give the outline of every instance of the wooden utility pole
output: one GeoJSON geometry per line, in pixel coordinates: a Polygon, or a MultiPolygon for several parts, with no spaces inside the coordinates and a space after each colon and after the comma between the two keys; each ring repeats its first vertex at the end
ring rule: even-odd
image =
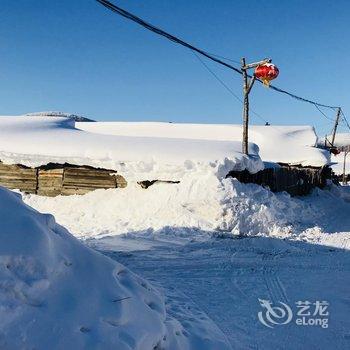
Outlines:
{"type": "Polygon", "coordinates": [[[248,80],[247,71],[248,70],[244,69],[245,65],[245,58],[242,58],[241,61],[242,70],[243,74],[243,93],[244,97],[243,102],[243,137],[242,150],[243,154],[248,154],[248,136],[249,114],[249,108],[248,87],[248,80]]]}
{"type": "Polygon", "coordinates": [[[339,107],[337,110],[337,113],[334,126],[332,136],[331,142],[331,146],[334,147],[335,138],[337,129],[339,122],[341,111],[341,110],[339,107]]]}
{"type": "Polygon", "coordinates": [[[249,94],[251,90],[256,79],[254,75],[251,79],[248,76],[247,70],[258,66],[265,63],[270,63],[272,59],[266,59],[262,61],[257,62],[248,64],[246,64],[245,58],[241,58],[241,67],[243,79],[243,133],[242,150],[243,154],[248,155],[248,144],[249,136],[248,138],[249,115],[249,94]]]}
{"type": "Polygon", "coordinates": [[[346,145],[348,146],[343,146],[338,149],[342,152],[344,152],[343,167],[343,174],[342,179],[343,185],[346,185],[347,183],[346,164],[346,159],[348,155],[350,152],[350,145],[346,145]]]}
{"type": "Polygon", "coordinates": [[[343,185],[346,185],[347,184],[346,177],[346,159],[348,152],[346,151],[344,151],[344,155],[343,168],[343,180],[342,178],[343,185]]]}

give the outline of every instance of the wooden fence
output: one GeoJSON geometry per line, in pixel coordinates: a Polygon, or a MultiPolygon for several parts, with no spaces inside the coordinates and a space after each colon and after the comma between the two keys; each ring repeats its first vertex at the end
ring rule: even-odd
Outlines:
{"type": "Polygon", "coordinates": [[[247,171],[231,171],[226,177],[234,177],[243,183],[253,183],[267,187],[274,192],[280,192],[285,191],[293,196],[300,195],[307,195],[316,187],[322,188],[326,187],[327,179],[333,179],[333,174],[331,168],[327,167],[304,167],[300,165],[294,166],[282,163],[279,163],[279,167],[275,168],[267,168],[254,174],[252,174],[247,171]]]}
{"type": "Polygon", "coordinates": [[[7,165],[0,162],[0,185],[12,189],[18,189],[27,193],[34,193],[45,196],[67,195],[78,194],[83,194],[97,189],[122,188],[127,186],[126,180],[114,170],[103,169],[86,166],[79,166],[68,164],[59,164],[51,163],[47,165],[35,168],[31,168],[21,165],[7,165]]]}

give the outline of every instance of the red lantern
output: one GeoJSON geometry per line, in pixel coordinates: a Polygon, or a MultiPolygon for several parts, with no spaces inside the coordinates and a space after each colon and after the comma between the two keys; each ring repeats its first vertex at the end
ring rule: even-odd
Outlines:
{"type": "Polygon", "coordinates": [[[254,74],[256,78],[257,78],[263,81],[264,84],[267,88],[269,85],[271,80],[275,79],[278,75],[279,73],[279,69],[273,64],[269,63],[265,63],[256,67],[254,74]]]}

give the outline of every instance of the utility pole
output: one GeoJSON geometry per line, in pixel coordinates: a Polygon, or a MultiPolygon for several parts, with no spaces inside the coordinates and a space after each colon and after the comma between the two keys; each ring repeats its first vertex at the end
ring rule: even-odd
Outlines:
{"type": "Polygon", "coordinates": [[[256,79],[255,75],[251,78],[248,77],[247,70],[258,66],[266,63],[270,63],[272,59],[266,59],[258,62],[247,64],[245,58],[241,58],[241,68],[243,79],[243,134],[242,149],[242,153],[248,155],[248,142],[249,136],[248,138],[249,115],[249,94],[251,90],[256,79]]]}
{"type": "Polygon", "coordinates": [[[343,185],[346,185],[347,183],[346,166],[346,160],[348,153],[349,155],[350,149],[350,145],[339,148],[341,149],[339,150],[343,152],[344,152],[343,167],[343,174],[342,179],[343,185]]]}
{"type": "Polygon", "coordinates": [[[337,111],[335,122],[333,130],[331,142],[331,146],[334,147],[335,138],[337,129],[339,122],[341,112],[341,108],[338,108],[337,111]]]}

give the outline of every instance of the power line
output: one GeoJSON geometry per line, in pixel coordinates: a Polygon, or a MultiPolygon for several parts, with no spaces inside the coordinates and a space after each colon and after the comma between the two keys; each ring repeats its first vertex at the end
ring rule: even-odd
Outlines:
{"type": "Polygon", "coordinates": [[[240,74],[242,74],[241,70],[221,60],[214,57],[208,53],[170,34],[166,32],[161,29],[156,27],[140,18],[106,0],[95,0],[110,10],[122,16],[123,17],[135,22],[147,29],[155,33],[164,37],[173,42],[181,45],[199,53],[204,56],[220,64],[225,66],[230,69],[235,71],[240,74]]]}
{"type": "Polygon", "coordinates": [[[217,79],[220,84],[232,95],[240,102],[243,103],[242,99],[235,94],[232,90],[232,89],[228,87],[228,85],[221,80],[214,71],[210,69],[208,65],[201,59],[199,55],[194,52],[193,54],[206,69],[213,75],[215,79],[217,79]]]}
{"type": "MultiPolygon", "coordinates": [[[[231,88],[228,87],[227,84],[222,81],[213,70],[211,70],[209,66],[202,60],[198,54],[194,53],[193,53],[200,62],[214,77],[229,93],[233,96],[242,104],[243,104],[243,100],[234,93],[231,88]]],[[[267,122],[263,117],[253,110],[251,108],[251,112],[265,123],[267,123],[267,122]]]]}
{"type": "Polygon", "coordinates": [[[333,122],[335,122],[335,120],[328,117],[319,107],[320,106],[315,105],[315,106],[320,113],[327,119],[333,122]]]}
{"type": "Polygon", "coordinates": [[[225,56],[215,54],[208,52],[210,55],[223,59],[227,61],[233,62],[239,64],[241,64],[239,61],[231,59],[232,58],[223,57],[225,56]]]}
{"type": "MultiPolygon", "coordinates": [[[[145,21],[139,17],[115,5],[107,0],[95,0],[99,3],[107,8],[113,12],[118,14],[123,17],[128,19],[155,33],[164,37],[173,42],[188,48],[204,56],[209,59],[226,67],[242,75],[243,73],[240,69],[233,66],[216,57],[222,57],[223,59],[227,59],[220,56],[211,54],[188,43],[177,37],[145,21]]],[[[273,90],[289,96],[300,101],[316,105],[320,107],[329,108],[334,109],[339,107],[337,106],[332,106],[323,104],[301,97],[282,89],[272,85],[269,86],[273,90]]],[[[255,79],[261,83],[264,83],[259,79],[255,79]]],[[[250,74],[249,77],[253,77],[250,74]]]]}
{"type": "Polygon", "coordinates": [[[350,125],[342,109],[341,110],[341,114],[346,125],[349,129],[350,131],[350,125]]]}
{"type": "MultiPolygon", "coordinates": [[[[233,96],[242,104],[243,104],[243,100],[234,93],[230,87],[221,79],[218,76],[200,57],[200,56],[195,53],[193,53],[196,57],[202,64],[221,85],[233,96]]],[[[251,113],[253,114],[261,120],[266,124],[267,122],[260,114],[256,112],[252,109],[250,109],[251,113]]],[[[284,136],[295,139],[299,140],[303,140],[301,138],[291,134],[285,134],[284,136]]],[[[268,127],[272,129],[277,133],[281,135],[281,131],[276,128],[273,126],[269,125],[268,127]]],[[[331,123],[326,123],[329,124],[331,123]]]]}

